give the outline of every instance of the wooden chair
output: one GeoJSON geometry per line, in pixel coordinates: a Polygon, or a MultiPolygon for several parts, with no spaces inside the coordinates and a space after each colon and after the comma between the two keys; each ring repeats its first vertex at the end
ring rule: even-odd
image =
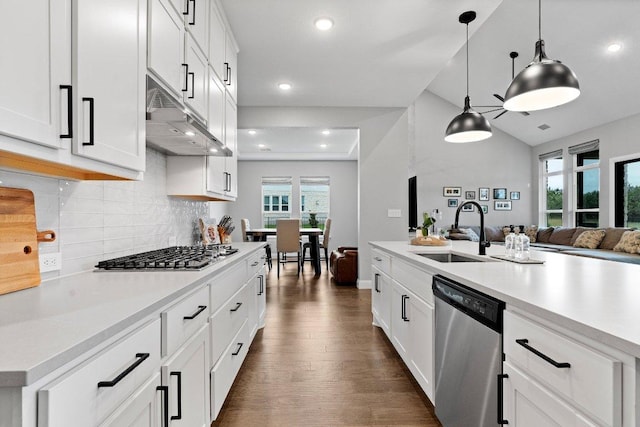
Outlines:
{"type": "Polygon", "coordinates": [[[281,260],[280,259],[280,254],[297,253],[297,274],[299,277],[301,265],[301,255],[302,249],[300,243],[300,223],[298,219],[278,219],[276,224],[277,246],[277,277],[279,278],[281,260]]]}
{"type": "MultiPolygon", "coordinates": [[[[326,218],[325,225],[323,233],[322,238],[319,245],[320,249],[324,249],[324,252],[327,269],[329,268],[329,261],[328,250],[330,238],[330,231],[332,222],[331,218],[326,218]]],[[[306,250],[309,249],[309,251],[311,246],[310,242],[305,242],[303,246],[303,265],[305,260],[312,260],[306,258],[306,250]]],[[[320,256],[320,253],[317,255],[320,256]]]]}

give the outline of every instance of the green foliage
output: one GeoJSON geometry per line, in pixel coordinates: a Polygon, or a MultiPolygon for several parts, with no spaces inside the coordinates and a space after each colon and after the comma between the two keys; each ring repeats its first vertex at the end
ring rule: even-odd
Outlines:
{"type": "Polygon", "coordinates": [[[563,207],[563,194],[562,189],[547,189],[547,210],[561,210],[563,207]]]}
{"type": "Polygon", "coordinates": [[[309,213],[309,222],[310,228],[318,228],[318,222],[316,216],[318,214],[314,213],[309,213]]]}

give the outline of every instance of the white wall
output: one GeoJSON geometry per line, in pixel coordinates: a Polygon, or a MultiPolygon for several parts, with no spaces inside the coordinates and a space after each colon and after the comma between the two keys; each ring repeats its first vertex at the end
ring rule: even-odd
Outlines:
{"type": "Polygon", "coordinates": [[[293,190],[290,202],[290,211],[293,217],[299,217],[300,202],[299,183],[300,176],[330,176],[330,216],[332,220],[331,238],[329,250],[335,249],[339,246],[358,246],[357,225],[357,162],[353,161],[239,161],[238,166],[238,200],[229,207],[229,213],[237,225],[232,237],[234,241],[241,241],[240,218],[248,218],[252,227],[261,227],[261,207],[262,200],[261,185],[263,176],[288,176],[292,177],[293,190]]]}
{"type": "Polygon", "coordinates": [[[265,127],[334,127],[357,128],[360,132],[358,175],[359,186],[358,209],[359,280],[371,280],[370,253],[367,241],[376,240],[405,240],[407,236],[407,162],[408,116],[406,108],[292,108],[270,107],[240,107],[238,113],[238,128],[265,127]],[[388,218],[386,210],[390,209],[401,209],[401,216],[397,218],[388,218]]]}
{"type": "MultiPolygon", "coordinates": [[[[410,133],[415,140],[410,142],[413,151],[412,155],[410,173],[415,171],[418,187],[418,223],[421,224],[422,212],[430,212],[436,208],[443,212],[442,226],[448,226],[453,223],[456,209],[447,207],[447,197],[443,197],[443,186],[462,187],[462,195],[459,199],[459,203],[464,201],[464,191],[475,191],[476,201],[489,206],[489,212],[485,217],[485,223],[489,225],[532,224],[537,222],[531,211],[535,195],[532,184],[531,147],[519,140],[493,127],[493,136],[487,140],[465,144],[452,144],[444,141],[445,130],[450,121],[461,112],[461,106],[456,106],[426,90],[414,103],[411,110],[415,129],[410,133]],[[492,188],[507,188],[507,192],[520,191],[520,200],[512,201],[512,211],[494,211],[492,192],[492,188]],[[491,189],[491,200],[479,202],[478,187],[487,187],[491,189]]],[[[475,225],[479,224],[479,216],[474,213],[461,213],[460,224],[475,225]]]]}
{"type": "Polygon", "coordinates": [[[184,245],[192,244],[198,237],[196,226],[197,217],[208,215],[207,203],[167,197],[166,192],[166,157],[157,151],[146,149],[147,169],[142,182],[106,181],[75,181],[54,179],[0,169],[0,185],[4,187],[25,188],[32,190],[35,197],[37,226],[39,230],[54,229],[58,239],[52,243],[39,243],[40,253],[62,252],[62,271],[43,273],[44,279],[91,270],[98,261],[128,254],[162,248],[173,244],[184,245]]]}
{"type": "MultiPolygon", "coordinates": [[[[613,183],[611,159],[636,154],[640,157],[640,146],[639,142],[640,128],[640,114],[596,127],[534,147],[532,159],[532,167],[535,176],[534,183],[534,190],[538,192],[540,170],[538,156],[542,154],[560,149],[564,150],[563,154],[565,170],[571,170],[573,163],[567,151],[568,147],[596,139],[600,140],[600,226],[614,226],[614,216],[611,210],[614,196],[610,187],[613,183]]],[[[540,207],[536,198],[532,214],[537,218],[540,207]]],[[[565,195],[572,184],[571,180],[565,179],[565,195]]],[[[569,210],[570,201],[565,198],[565,211],[569,210]]],[[[568,174],[569,179],[572,174],[568,174]]]]}

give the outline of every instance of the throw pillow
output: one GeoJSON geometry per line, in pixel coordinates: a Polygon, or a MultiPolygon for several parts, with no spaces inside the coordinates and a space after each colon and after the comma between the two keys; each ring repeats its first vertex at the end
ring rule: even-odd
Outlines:
{"type": "Polygon", "coordinates": [[[626,228],[614,228],[610,227],[605,230],[606,234],[599,247],[601,249],[613,250],[614,246],[621,240],[622,234],[626,231],[630,230],[626,228]]]}
{"type": "Polygon", "coordinates": [[[571,240],[576,230],[575,228],[571,228],[557,227],[553,231],[549,239],[549,243],[560,245],[570,246],[572,245],[571,240]]]}
{"type": "Polygon", "coordinates": [[[593,229],[591,229],[584,227],[577,227],[575,230],[575,231],[571,238],[570,244],[573,246],[579,236],[584,232],[593,229]]]}
{"type": "Polygon", "coordinates": [[[536,241],[536,237],[538,232],[538,228],[536,225],[532,225],[524,228],[524,232],[530,240],[530,243],[535,243],[536,241]]]}
{"type": "Polygon", "coordinates": [[[554,227],[546,227],[548,228],[543,228],[539,229],[538,233],[536,238],[538,243],[549,243],[549,239],[552,233],[553,233],[554,227]]]}
{"type": "Polygon", "coordinates": [[[613,249],[614,251],[630,253],[639,253],[640,249],[640,231],[625,231],[622,236],[620,240],[613,249]]]}
{"type": "Polygon", "coordinates": [[[479,236],[470,228],[460,228],[460,230],[464,232],[467,236],[468,235],[471,241],[478,242],[479,240],[479,236]]]}
{"type": "Polygon", "coordinates": [[[605,230],[588,230],[582,232],[577,238],[573,246],[577,248],[581,248],[596,249],[601,243],[605,236],[605,230]]]}

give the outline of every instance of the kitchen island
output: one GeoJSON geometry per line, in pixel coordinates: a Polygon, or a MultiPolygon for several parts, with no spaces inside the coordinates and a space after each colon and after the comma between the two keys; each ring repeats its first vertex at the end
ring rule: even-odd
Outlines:
{"type": "MultiPolygon", "coordinates": [[[[478,256],[478,243],[454,241],[452,245],[444,247],[411,246],[406,242],[372,242],[373,294],[372,298],[374,323],[384,330],[430,399],[434,401],[433,340],[434,330],[432,277],[438,274],[505,302],[504,371],[511,374],[505,384],[505,416],[513,425],[519,414],[513,409],[527,406],[513,403],[525,396],[528,401],[536,401],[531,393],[547,397],[548,404],[542,404],[536,412],[553,414],[555,410],[549,407],[561,401],[563,409],[554,418],[581,425],[639,425],[636,392],[638,381],[637,366],[640,355],[640,311],[637,306],[640,299],[640,266],[532,250],[530,257],[541,260],[544,264],[523,265],[494,259],[490,255],[504,255],[504,246],[487,247],[487,256],[478,256]],[[573,363],[571,369],[558,369],[514,342],[528,335],[538,337],[536,344],[557,361],[572,355],[573,363]],[[421,256],[429,253],[449,253],[476,258],[478,262],[441,262],[421,256]],[[425,343],[416,344],[416,335],[405,324],[420,322],[425,343]],[[413,322],[404,321],[405,317],[414,318],[413,322]],[[527,394],[521,390],[526,383],[527,394]]],[[[521,422],[515,425],[535,425],[521,422]]]]}
{"type": "MultiPolygon", "coordinates": [[[[140,393],[147,381],[168,387],[167,393],[172,402],[176,400],[174,369],[171,364],[183,357],[185,364],[197,360],[201,366],[199,374],[207,384],[200,384],[200,395],[209,391],[209,371],[217,373],[217,385],[212,378],[211,385],[218,392],[210,403],[219,409],[246,353],[257,329],[264,326],[265,253],[263,243],[233,243],[238,252],[197,271],[93,271],[48,281],[37,287],[0,296],[0,426],[61,425],[70,409],[79,425],[98,425],[110,416],[114,425],[124,421],[118,416],[131,409],[120,403],[140,393]],[[89,392],[73,397],[77,409],[61,407],[68,402],[56,399],[67,392],[67,384],[82,388],[89,371],[96,371],[101,384],[91,379],[87,385],[89,392]],[[125,371],[135,373],[123,376],[117,387],[104,380],[116,379],[125,371]],[[131,390],[132,396],[124,395],[121,390],[131,390]],[[139,374],[149,369],[149,377],[139,374]],[[189,359],[182,356],[192,349],[189,359]],[[97,391],[96,399],[87,401],[97,391]],[[239,350],[236,341],[244,343],[239,350]],[[226,361],[227,353],[234,363],[226,361]],[[89,409],[81,410],[83,402],[89,409]]],[[[207,396],[189,396],[190,390],[181,392],[203,404],[194,417],[209,422],[214,416],[207,396]]],[[[189,380],[189,370],[198,366],[187,366],[182,373],[182,384],[189,380]]],[[[154,389],[148,403],[153,406],[159,401],[154,389]]]]}

